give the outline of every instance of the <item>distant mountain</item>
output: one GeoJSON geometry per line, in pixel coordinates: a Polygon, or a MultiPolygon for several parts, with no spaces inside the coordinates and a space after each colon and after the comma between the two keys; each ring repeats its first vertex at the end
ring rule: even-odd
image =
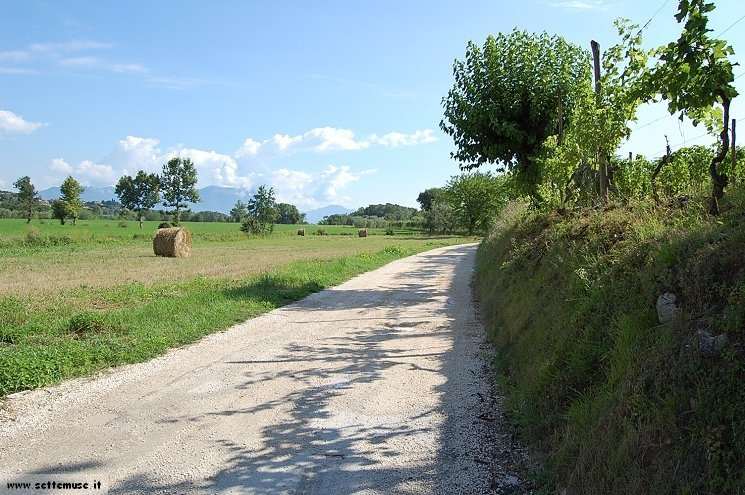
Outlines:
{"type": "Polygon", "coordinates": [[[307,222],[312,224],[316,224],[320,221],[326,216],[337,214],[346,214],[351,212],[351,210],[339,205],[329,205],[324,207],[312,210],[305,213],[307,222]]]}
{"type": "MultiPolygon", "coordinates": [[[[86,187],[84,191],[81,195],[81,198],[84,202],[89,201],[100,201],[117,200],[114,186],[107,186],[105,187],[86,187]]],[[[39,192],[41,198],[47,200],[53,200],[59,198],[61,194],[59,187],[50,187],[39,192]]]]}
{"type": "Polygon", "coordinates": [[[200,198],[199,203],[192,205],[191,210],[195,212],[202,211],[215,211],[228,214],[238,200],[246,202],[252,194],[252,191],[237,188],[214,186],[207,186],[199,190],[200,198]]]}
{"type": "MultiPolygon", "coordinates": [[[[227,214],[238,200],[247,201],[252,191],[235,188],[214,186],[208,186],[198,190],[200,194],[200,203],[190,205],[193,212],[206,211],[215,211],[227,214]]],[[[80,198],[85,202],[90,201],[97,201],[118,200],[116,195],[114,186],[108,186],[106,187],[86,187],[80,198]]],[[[40,198],[47,200],[51,200],[59,198],[61,194],[59,187],[52,187],[40,191],[40,198]]],[[[161,208],[160,204],[156,209],[161,208]]]]}

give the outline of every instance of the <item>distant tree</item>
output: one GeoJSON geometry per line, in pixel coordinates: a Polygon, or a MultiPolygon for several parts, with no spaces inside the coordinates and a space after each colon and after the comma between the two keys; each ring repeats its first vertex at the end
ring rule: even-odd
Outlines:
{"type": "Polygon", "coordinates": [[[407,220],[418,212],[416,209],[395,204],[387,203],[385,204],[371,204],[366,207],[360,208],[351,214],[352,216],[371,217],[377,217],[395,221],[407,220]]]}
{"type": "Polygon", "coordinates": [[[174,157],[164,164],[162,173],[160,177],[160,186],[164,199],[163,203],[167,207],[173,208],[174,222],[177,226],[181,219],[181,210],[187,207],[189,202],[196,203],[201,199],[196,189],[197,179],[197,171],[192,161],[188,158],[174,157]]]}
{"type": "Polygon", "coordinates": [[[52,218],[59,219],[61,225],[64,225],[67,215],[67,211],[65,203],[60,199],[56,199],[51,202],[52,218]]]}
{"type": "Polygon", "coordinates": [[[489,36],[482,48],[469,41],[464,60],[457,60],[453,66],[454,85],[443,100],[444,118],[440,125],[442,130],[453,138],[457,150],[451,156],[462,163],[461,168],[469,170],[485,164],[499,162],[515,170],[521,190],[532,198],[534,203],[540,203],[539,185],[541,181],[541,172],[534,159],[547,137],[558,133],[568,125],[578,88],[588,86],[590,79],[589,58],[586,51],[560,37],[515,30],[508,34],[501,33],[496,36],[489,36]]]}
{"type": "Polygon", "coordinates": [[[444,194],[440,194],[434,198],[429,210],[426,211],[424,225],[430,233],[452,233],[457,230],[458,218],[456,213],[444,194]]]}
{"type": "Polygon", "coordinates": [[[301,214],[295,205],[284,203],[279,203],[276,205],[278,217],[277,223],[282,224],[297,224],[301,223],[304,219],[304,214],[301,214]]]}
{"type": "Polygon", "coordinates": [[[277,219],[277,207],[273,188],[261,185],[253,196],[248,202],[247,207],[248,213],[241,226],[241,230],[247,233],[260,234],[264,234],[273,232],[274,223],[277,219]]]}
{"type": "Polygon", "coordinates": [[[61,186],[61,191],[62,195],[61,199],[64,205],[65,215],[73,219],[73,225],[75,225],[80,213],[83,208],[83,204],[81,199],[81,195],[84,190],[80,183],[71,176],[68,176],[63,182],[61,186]]]}
{"type": "Polygon", "coordinates": [[[155,174],[149,174],[140,170],[134,178],[130,176],[124,176],[119,179],[115,191],[123,207],[129,210],[137,212],[140,229],[142,229],[144,217],[147,212],[158,203],[160,199],[160,195],[159,191],[160,183],[159,177],[155,174]]]}
{"type": "Polygon", "coordinates": [[[429,211],[432,207],[433,202],[437,196],[443,193],[443,188],[429,188],[424,191],[418,195],[417,200],[421,207],[422,211],[429,211]]]}
{"type": "Polygon", "coordinates": [[[21,208],[27,220],[27,223],[30,223],[32,219],[34,211],[38,205],[39,199],[38,193],[28,176],[25,176],[18,179],[13,185],[19,191],[18,198],[21,208]]]}
{"type": "Polygon", "coordinates": [[[230,211],[230,217],[231,221],[236,222],[240,222],[247,216],[248,212],[246,204],[240,200],[238,200],[230,211]]]}
{"type": "Polygon", "coordinates": [[[508,199],[505,184],[506,176],[495,176],[490,173],[483,173],[478,172],[463,174],[451,178],[446,187],[446,199],[467,230],[469,235],[473,235],[477,231],[484,231],[489,227],[488,223],[498,212],[508,199]]]}

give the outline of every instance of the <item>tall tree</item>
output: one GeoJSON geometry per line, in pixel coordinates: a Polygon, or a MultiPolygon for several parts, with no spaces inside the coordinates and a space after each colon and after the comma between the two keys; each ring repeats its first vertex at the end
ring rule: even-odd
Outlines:
{"type": "Polygon", "coordinates": [[[245,203],[240,200],[238,200],[230,211],[230,217],[233,222],[241,222],[245,218],[248,213],[247,207],[245,203]]]}
{"type": "Polygon", "coordinates": [[[201,199],[196,189],[197,179],[197,171],[192,161],[188,158],[174,157],[164,164],[162,173],[160,177],[160,185],[164,200],[164,205],[174,209],[174,224],[179,225],[181,216],[181,209],[186,208],[189,202],[196,203],[201,199]]]}
{"type": "Polygon", "coordinates": [[[278,217],[277,222],[280,224],[297,224],[301,223],[304,219],[304,214],[301,214],[296,206],[291,204],[285,203],[278,203],[276,206],[278,217]]]}
{"type": "Polygon", "coordinates": [[[500,162],[516,170],[520,188],[537,204],[541,200],[538,188],[542,174],[534,159],[546,139],[568,125],[578,90],[587,86],[590,80],[589,57],[586,51],[558,36],[540,35],[515,30],[511,33],[488,37],[482,48],[470,41],[464,60],[456,60],[453,67],[454,85],[443,100],[444,118],[440,125],[443,131],[453,138],[457,149],[451,156],[461,163],[461,168],[469,170],[488,163],[500,162]]]}
{"type": "Polygon", "coordinates": [[[67,217],[71,217],[73,221],[73,225],[75,225],[83,206],[81,195],[84,191],[84,187],[75,179],[71,176],[68,176],[63,182],[61,186],[61,200],[64,206],[65,214],[67,217]]]}
{"type": "Polygon", "coordinates": [[[144,216],[149,210],[159,202],[160,198],[159,188],[160,186],[160,178],[155,174],[149,174],[140,170],[134,178],[130,176],[124,176],[119,179],[115,191],[125,209],[137,211],[140,229],[142,229],[144,216]]]}
{"type": "Polygon", "coordinates": [[[419,194],[416,201],[420,204],[422,210],[426,212],[431,210],[433,203],[437,197],[443,193],[443,188],[429,188],[419,194]]]}
{"type": "Polygon", "coordinates": [[[56,199],[51,202],[52,217],[59,220],[61,225],[64,225],[67,216],[67,212],[65,203],[60,199],[56,199]]]}
{"type": "Polygon", "coordinates": [[[710,208],[712,214],[719,214],[719,202],[728,184],[728,177],[719,168],[726,157],[729,146],[730,103],[739,94],[734,85],[733,63],[728,58],[734,54],[733,48],[724,40],[709,35],[713,31],[708,28],[709,15],[715,8],[714,3],[703,0],[679,0],[678,11],[675,17],[679,24],[684,22],[684,27],[677,40],[661,47],[653,52],[658,58],[658,62],[649,73],[647,89],[651,98],[658,95],[667,101],[670,114],[681,112],[681,118],[690,117],[695,123],[711,121],[713,115],[721,120],[719,150],[710,163],[709,171],[712,181],[712,194],[710,208]]]}
{"type": "Polygon", "coordinates": [[[13,185],[19,191],[18,196],[18,200],[25,215],[28,223],[30,223],[32,219],[34,211],[39,203],[39,196],[34,185],[33,185],[29,176],[25,176],[18,179],[13,185]]]}
{"type": "Polygon", "coordinates": [[[277,207],[273,188],[261,184],[253,196],[248,202],[247,206],[248,214],[241,227],[244,232],[262,234],[273,232],[274,223],[277,219],[277,207]]]}
{"type": "Polygon", "coordinates": [[[505,176],[495,176],[490,173],[475,172],[452,177],[446,187],[446,197],[455,214],[461,219],[461,222],[466,228],[470,236],[477,231],[485,231],[489,226],[489,222],[498,212],[508,199],[505,176]]]}

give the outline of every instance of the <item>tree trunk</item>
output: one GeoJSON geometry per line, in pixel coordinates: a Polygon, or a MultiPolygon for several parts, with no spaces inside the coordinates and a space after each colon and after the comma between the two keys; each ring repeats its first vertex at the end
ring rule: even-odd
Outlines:
{"type": "Polygon", "coordinates": [[[729,125],[730,99],[726,96],[722,94],[723,118],[723,128],[720,137],[721,145],[719,150],[712,160],[710,166],[710,173],[712,180],[712,194],[710,208],[711,215],[718,215],[720,212],[719,202],[724,195],[724,191],[728,183],[728,176],[719,172],[719,165],[725,160],[729,147],[729,125]]]}
{"type": "Polygon", "coordinates": [[[139,222],[139,227],[141,231],[143,228],[143,216],[141,212],[138,218],[139,222]]]}
{"type": "Polygon", "coordinates": [[[660,204],[660,200],[657,192],[656,185],[656,180],[658,175],[662,169],[665,164],[669,161],[671,153],[671,149],[669,143],[668,137],[669,136],[665,135],[666,143],[666,155],[661,158],[651,177],[651,184],[652,194],[655,201],[658,206],[660,204]]]}

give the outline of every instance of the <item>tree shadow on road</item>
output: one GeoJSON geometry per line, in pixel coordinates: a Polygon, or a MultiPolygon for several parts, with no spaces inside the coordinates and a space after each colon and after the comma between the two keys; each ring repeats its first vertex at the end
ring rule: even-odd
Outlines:
{"type": "MultiPolygon", "coordinates": [[[[467,432],[482,427],[473,385],[484,378],[472,360],[462,360],[463,348],[472,353],[474,339],[483,339],[475,321],[459,305],[467,304],[473,248],[453,248],[445,253],[418,257],[412,269],[396,275],[396,283],[376,289],[362,290],[342,287],[316,294],[281,310],[295,324],[350,325],[344,336],[331,336],[306,343],[301,334],[278,355],[261,360],[253,359],[229,361],[243,377],[237,389],[249,394],[257,385],[271,381],[295,381],[292,391],[257,403],[190,416],[164,416],[158,420],[165,423],[193,422],[207,428],[216,421],[229,421],[236,431],[228,438],[214,438],[214,450],[226,459],[222,468],[209,479],[174,482],[153,479],[146,473],[138,473],[118,482],[111,493],[246,493],[261,494],[294,493],[346,495],[356,493],[486,493],[490,467],[481,464],[467,432]],[[403,384],[399,392],[401,401],[416,401],[416,379],[422,372],[435,375],[434,406],[409,417],[388,416],[377,407],[376,396],[392,382],[403,384]],[[276,411],[283,411],[279,421],[265,421],[258,444],[242,433],[260,417],[276,411]],[[334,318],[334,311],[359,311],[360,319],[334,318]],[[442,289],[442,282],[453,269],[457,275],[450,285],[442,289]],[[448,300],[448,294],[454,291],[466,294],[456,301],[448,300]],[[444,309],[432,316],[430,306],[434,301],[444,309]],[[309,320],[306,311],[319,311],[320,320],[309,320]],[[425,348],[424,343],[433,339],[438,345],[425,348]],[[374,317],[366,316],[373,307],[377,310],[374,317]]],[[[245,295],[245,288],[236,292],[236,298],[245,295]]]]}

